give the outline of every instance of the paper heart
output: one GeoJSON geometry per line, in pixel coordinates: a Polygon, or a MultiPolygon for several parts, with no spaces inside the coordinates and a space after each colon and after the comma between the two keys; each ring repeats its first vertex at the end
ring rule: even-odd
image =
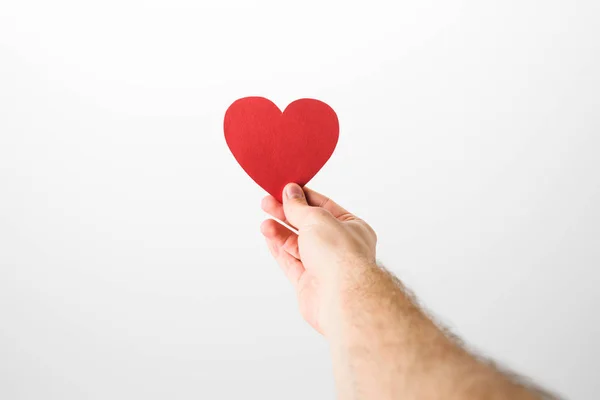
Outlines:
{"type": "Polygon", "coordinates": [[[323,102],[312,99],[300,99],[290,103],[283,112],[270,100],[260,97],[246,97],[235,101],[226,112],[224,120],[225,139],[236,160],[246,172],[256,183],[281,202],[282,190],[287,183],[294,182],[302,186],[308,183],[330,158],[337,144],[339,133],[339,125],[337,116],[333,109],[323,102]]]}

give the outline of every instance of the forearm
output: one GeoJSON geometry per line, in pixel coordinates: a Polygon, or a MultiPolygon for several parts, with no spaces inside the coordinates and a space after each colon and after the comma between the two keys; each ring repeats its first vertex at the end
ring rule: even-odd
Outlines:
{"type": "Polygon", "coordinates": [[[524,388],[512,382],[492,367],[477,360],[443,333],[414,303],[399,284],[390,274],[374,265],[362,265],[340,281],[345,283],[336,289],[338,294],[332,317],[335,323],[328,336],[330,342],[339,397],[344,400],[351,399],[443,398],[447,399],[512,398],[538,398],[524,388]]]}

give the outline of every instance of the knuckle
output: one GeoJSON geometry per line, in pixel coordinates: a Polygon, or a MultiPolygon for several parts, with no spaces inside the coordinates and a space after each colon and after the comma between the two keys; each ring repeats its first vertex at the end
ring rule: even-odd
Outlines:
{"type": "Polygon", "coordinates": [[[376,244],[378,239],[377,234],[373,228],[365,221],[361,219],[359,221],[363,231],[369,238],[372,242],[376,244]]]}
{"type": "Polygon", "coordinates": [[[375,231],[369,224],[365,223],[365,225],[368,231],[371,235],[373,239],[374,242],[376,243],[378,239],[377,234],[375,231]]]}

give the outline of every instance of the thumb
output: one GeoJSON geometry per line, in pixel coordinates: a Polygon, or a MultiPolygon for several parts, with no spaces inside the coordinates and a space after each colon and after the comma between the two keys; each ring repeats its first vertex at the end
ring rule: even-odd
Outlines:
{"type": "Polygon", "coordinates": [[[308,204],[303,190],[297,183],[290,183],[283,189],[283,206],[285,217],[292,225],[298,229],[303,225],[309,213],[311,208],[308,204]]]}

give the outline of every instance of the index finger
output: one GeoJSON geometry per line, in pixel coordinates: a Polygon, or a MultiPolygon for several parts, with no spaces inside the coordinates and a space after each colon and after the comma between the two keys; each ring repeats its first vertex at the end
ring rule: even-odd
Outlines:
{"type": "Polygon", "coordinates": [[[339,218],[341,216],[346,215],[351,213],[346,210],[342,207],[326,196],[315,191],[307,187],[303,188],[308,204],[311,206],[320,207],[325,209],[331,213],[335,218],[339,218]]]}

